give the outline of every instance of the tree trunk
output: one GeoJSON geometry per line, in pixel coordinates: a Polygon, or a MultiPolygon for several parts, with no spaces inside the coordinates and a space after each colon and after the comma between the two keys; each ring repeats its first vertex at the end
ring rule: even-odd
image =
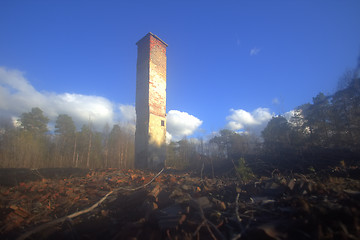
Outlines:
{"type": "Polygon", "coordinates": [[[76,156],[77,144],[77,136],[75,132],[74,150],[73,151],[73,166],[75,165],[76,168],[77,166],[77,160],[76,156]]]}
{"type": "Polygon", "coordinates": [[[86,164],[87,168],[90,168],[90,154],[91,150],[92,138],[92,133],[90,132],[88,148],[87,157],[87,162],[86,164]]]}

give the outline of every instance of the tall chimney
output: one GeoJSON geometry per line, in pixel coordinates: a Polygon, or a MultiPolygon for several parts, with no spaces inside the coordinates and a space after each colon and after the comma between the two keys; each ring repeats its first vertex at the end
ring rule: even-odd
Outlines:
{"type": "Polygon", "coordinates": [[[166,52],[167,44],[154,34],[149,33],[136,43],[138,47],[136,82],[136,121],[135,144],[135,168],[142,169],[155,169],[164,165],[166,154],[166,66],[166,52]]]}

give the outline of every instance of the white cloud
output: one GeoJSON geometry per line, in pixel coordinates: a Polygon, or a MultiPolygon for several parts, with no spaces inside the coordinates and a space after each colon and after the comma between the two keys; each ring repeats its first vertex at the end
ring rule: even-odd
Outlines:
{"type": "Polygon", "coordinates": [[[31,108],[30,104],[33,102],[37,104],[44,101],[44,97],[31,86],[28,82],[23,76],[22,72],[15,70],[8,70],[0,66],[0,110],[4,110],[10,112],[21,113],[31,108]]]}
{"type": "Polygon", "coordinates": [[[258,54],[260,54],[258,53],[262,50],[259,48],[255,47],[251,49],[250,52],[250,56],[256,56],[258,54]]]}
{"type": "Polygon", "coordinates": [[[135,124],[136,122],[136,115],[135,106],[131,105],[127,105],[121,104],[119,105],[120,115],[120,120],[123,122],[132,123],[130,124],[135,124]]]}
{"type": "Polygon", "coordinates": [[[167,130],[171,137],[169,136],[172,140],[176,141],[180,140],[186,136],[189,136],[193,134],[199,127],[202,123],[202,121],[194,116],[187,113],[176,110],[170,110],[167,115],[167,130]]]}
{"type": "Polygon", "coordinates": [[[135,106],[131,105],[120,104],[118,107],[118,108],[120,112],[119,120],[123,125],[123,127],[126,127],[130,133],[135,134],[136,126],[136,115],[135,106]]]}
{"type": "Polygon", "coordinates": [[[258,108],[251,112],[251,113],[246,111],[242,109],[238,109],[236,110],[232,109],[230,110],[231,114],[225,118],[228,122],[226,127],[231,130],[245,132],[250,132],[259,135],[273,115],[268,108],[258,108]]]}
{"type": "Polygon", "coordinates": [[[51,121],[55,121],[59,114],[67,114],[72,117],[74,121],[79,127],[83,124],[87,123],[91,121],[94,127],[100,130],[107,123],[112,124],[114,117],[114,106],[108,99],[98,96],[92,96],[70,93],[64,93],[60,94],[54,93],[42,93],[36,90],[27,80],[23,75],[23,73],[16,70],[10,70],[0,66],[0,108],[1,114],[11,117],[16,117],[22,114],[22,113],[30,111],[32,107],[38,107],[43,110],[45,115],[50,118],[51,121]]]}
{"type": "Polygon", "coordinates": [[[171,134],[167,131],[166,134],[166,143],[169,144],[172,140],[173,139],[171,134]]]}
{"type": "MultiPolygon", "coordinates": [[[[23,113],[28,112],[34,107],[39,107],[50,120],[54,122],[59,114],[69,114],[79,128],[90,121],[95,128],[101,131],[107,122],[110,126],[119,121],[125,123],[131,131],[135,131],[136,114],[134,105],[115,104],[103,97],[78,94],[74,93],[47,93],[37,91],[29,82],[21,71],[7,69],[0,66],[0,111],[1,115],[10,119],[15,119],[23,113]]],[[[167,139],[176,141],[182,139],[183,137],[192,135],[203,122],[199,119],[185,112],[181,112],[176,110],[172,110],[168,112],[167,121],[167,139]]]]}

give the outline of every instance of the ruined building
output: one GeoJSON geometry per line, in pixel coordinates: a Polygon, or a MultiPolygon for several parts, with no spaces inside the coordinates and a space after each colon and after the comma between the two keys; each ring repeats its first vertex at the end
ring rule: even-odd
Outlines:
{"type": "Polygon", "coordinates": [[[167,44],[154,34],[149,33],[136,43],[138,47],[136,81],[136,114],[137,118],[136,122],[135,145],[135,167],[142,169],[148,168],[153,169],[164,165],[166,154],[166,148],[165,144],[166,136],[166,50],[167,44]]]}

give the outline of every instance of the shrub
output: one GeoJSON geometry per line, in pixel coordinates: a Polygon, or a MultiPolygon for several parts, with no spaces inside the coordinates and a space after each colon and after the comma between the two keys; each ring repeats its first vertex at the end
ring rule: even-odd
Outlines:
{"type": "Polygon", "coordinates": [[[237,163],[237,166],[235,166],[236,173],[240,180],[244,181],[248,181],[254,178],[254,174],[251,168],[247,166],[245,159],[243,157],[239,159],[237,163]]]}

